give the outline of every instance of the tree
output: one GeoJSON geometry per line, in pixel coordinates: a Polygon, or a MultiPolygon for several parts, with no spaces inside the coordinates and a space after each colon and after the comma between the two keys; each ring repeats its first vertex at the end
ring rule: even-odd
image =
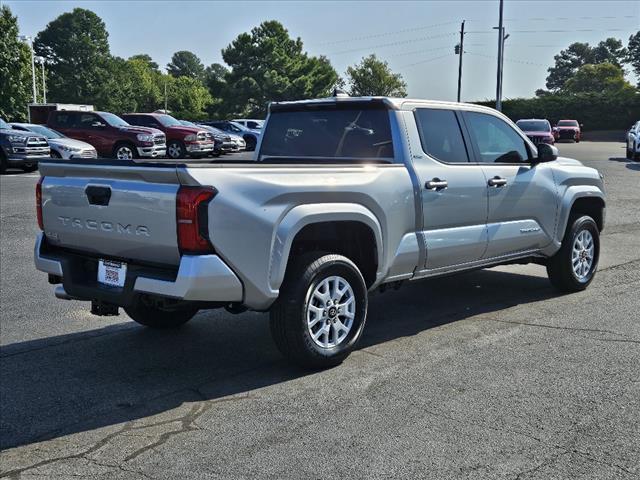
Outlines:
{"type": "Polygon", "coordinates": [[[227,87],[224,92],[223,108],[228,114],[254,116],[265,115],[268,102],[311,98],[328,95],[338,79],[338,75],[326,57],[310,57],[303,49],[303,43],[300,38],[293,39],[281,23],[274,21],[267,21],[252,29],[250,33],[242,33],[222,51],[223,61],[232,68],[225,76],[227,87]]]}
{"type": "Polygon", "coordinates": [[[548,69],[549,74],[546,80],[546,87],[552,91],[559,91],[564,85],[578,70],[582,66],[588,64],[594,64],[609,63],[619,67],[625,62],[627,53],[620,40],[613,38],[609,38],[600,42],[597,46],[592,47],[587,43],[583,43],[577,42],[572,44],[566,49],[554,56],[555,65],[548,69]]]}
{"type": "Polygon", "coordinates": [[[630,36],[628,43],[627,50],[627,63],[629,63],[634,71],[637,78],[638,84],[639,89],[640,87],[640,30],[635,34],[630,36]]]}
{"type": "Polygon", "coordinates": [[[151,69],[159,72],[159,65],[151,59],[153,58],[147,54],[139,54],[131,56],[128,60],[131,61],[140,61],[148,65],[149,68],[151,69]]]}
{"type": "Polygon", "coordinates": [[[163,75],[162,81],[167,81],[168,85],[168,108],[176,118],[182,119],[195,120],[204,119],[206,109],[213,101],[208,89],[204,86],[200,80],[192,78],[186,76],[174,77],[170,75],[163,75]]]}
{"type": "Polygon", "coordinates": [[[386,96],[407,97],[406,84],[400,74],[394,74],[390,69],[387,62],[379,60],[374,53],[368,57],[363,58],[360,64],[347,68],[347,81],[350,87],[350,95],[355,96],[386,96]]]}
{"type": "Polygon", "coordinates": [[[624,78],[624,73],[621,67],[608,62],[599,64],[586,64],[579,68],[575,75],[566,82],[562,90],[564,92],[573,94],[584,93],[615,93],[628,88],[633,88],[624,78]]]}
{"type": "Polygon", "coordinates": [[[198,56],[189,51],[179,51],[173,54],[171,61],[167,66],[167,70],[169,74],[175,77],[185,76],[190,78],[201,79],[204,77],[204,67],[198,56]]]}
{"type": "Polygon", "coordinates": [[[111,57],[109,49],[108,36],[104,22],[92,11],[76,7],[72,12],[64,13],[48,24],[46,28],[38,34],[34,42],[34,48],[37,54],[50,60],[48,85],[49,97],[52,101],[75,103],[96,103],[104,95],[101,90],[108,74],[111,57]]]}
{"type": "Polygon", "coordinates": [[[13,16],[8,6],[4,5],[0,8],[0,117],[8,121],[22,121],[26,119],[27,104],[32,98],[31,61],[29,47],[18,40],[18,27],[17,18],[13,16]]]}

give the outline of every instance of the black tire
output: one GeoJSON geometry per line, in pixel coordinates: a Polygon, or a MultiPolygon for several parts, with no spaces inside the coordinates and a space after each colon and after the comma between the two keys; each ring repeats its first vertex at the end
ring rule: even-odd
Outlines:
{"type": "Polygon", "coordinates": [[[50,154],[52,158],[60,159],[62,158],[61,154],[56,151],[52,149],[50,154]]]}
{"type": "Polygon", "coordinates": [[[626,148],[626,159],[633,159],[633,151],[628,148],[626,148]]]}
{"type": "Polygon", "coordinates": [[[246,143],[246,150],[249,151],[254,151],[256,147],[257,144],[257,140],[255,136],[251,135],[246,135],[243,137],[246,143]]]}
{"type": "Polygon", "coordinates": [[[6,172],[7,168],[7,164],[6,159],[3,152],[2,151],[0,146],[0,174],[4,174],[6,172]]]}
{"type": "Polygon", "coordinates": [[[36,163],[37,164],[32,164],[23,166],[22,169],[25,173],[30,173],[36,171],[38,168],[38,164],[36,163]]]}
{"type": "Polygon", "coordinates": [[[556,289],[562,292],[576,292],[586,289],[593,279],[596,272],[600,253],[599,232],[598,228],[594,220],[590,216],[584,215],[572,215],[569,220],[560,250],[552,257],[548,260],[547,269],[549,280],[556,289]],[[593,245],[593,252],[592,263],[588,271],[582,278],[579,278],[573,268],[573,251],[578,235],[585,230],[591,234],[593,245]]]}
{"type": "Polygon", "coordinates": [[[133,159],[138,158],[137,148],[133,144],[129,142],[120,142],[115,145],[113,152],[113,158],[121,160],[129,160],[133,159]]]}
{"type": "Polygon", "coordinates": [[[175,140],[168,143],[166,152],[168,157],[174,159],[186,158],[186,148],[184,144],[179,141],[175,140]]]}
{"type": "MultiPolygon", "coordinates": [[[[340,364],[353,350],[360,338],[365,325],[368,300],[366,283],[356,265],[349,259],[340,255],[317,253],[309,253],[296,258],[288,269],[283,283],[280,289],[280,295],[270,312],[270,326],[273,339],[280,352],[291,362],[301,367],[314,369],[331,367],[340,364]],[[331,337],[336,345],[323,347],[314,340],[307,322],[307,308],[318,299],[312,295],[327,278],[337,276],[346,281],[351,288],[355,305],[352,312],[353,317],[350,329],[341,339],[328,316],[334,310],[333,323],[349,320],[338,308],[345,308],[346,303],[328,308],[321,318],[328,318],[317,322],[318,328],[315,333],[323,329],[327,332],[326,337],[327,345],[331,337]]],[[[348,291],[339,299],[350,298],[348,291]]]]}
{"type": "Polygon", "coordinates": [[[132,305],[124,308],[125,312],[135,321],[140,324],[155,329],[173,329],[178,328],[193,318],[199,309],[191,308],[187,308],[167,310],[148,305],[140,300],[132,305]]]}

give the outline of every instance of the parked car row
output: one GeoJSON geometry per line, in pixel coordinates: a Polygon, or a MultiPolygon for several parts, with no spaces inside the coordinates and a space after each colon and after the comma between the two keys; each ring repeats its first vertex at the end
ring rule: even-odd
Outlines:
{"type": "Polygon", "coordinates": [[[516,124],[530,139],[535,144],[545,143],[553,145],[556,141],[563,140],[571,140],[577,143],[581,140],[581,132],[582,124],[579,124],[577,120],[559,120],[557,124],[552,127],[550,122],[546,119],[519,119],[516,124]]]}
{"type": "Polygon", "coordinates": [[[45,125],[33,123],[9,123],[0,119],[1,171],[9,167],[21,168],[26,171],[34,171],[37,167],[38,159],[50,157],[65,159],[106,157],[122,160],[130,160],[138,158],[199,158],[255,149],[261,134],[262,120],[247,119],[211,121],[196,123],[185,120],[179,120],[164,112],[126,114],[119,116],[109,112],[84,109],[47,110],[48,117],[45,125]]]}

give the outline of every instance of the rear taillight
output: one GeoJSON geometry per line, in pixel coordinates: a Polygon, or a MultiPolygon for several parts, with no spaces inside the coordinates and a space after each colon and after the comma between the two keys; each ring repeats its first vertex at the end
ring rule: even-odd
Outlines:
{"type": "Polygon", "coordinates": [[[37,219],[38,225],[41,230],[44,230],[43,224],[42,205],[42,184],[45,177],[41,177],[38,181],[36,187],[36,203],[37,219]]]}
{"type": "Polygon", "coordinates": [[[213,247],[209,239],[208,230],[208,205],[217,193],[215,189],[209,187],[181,186],[178,191],[176,202],[176,213],[178,245],[181,253],[196,254],[209,253],[213,252],[213,247]]]}

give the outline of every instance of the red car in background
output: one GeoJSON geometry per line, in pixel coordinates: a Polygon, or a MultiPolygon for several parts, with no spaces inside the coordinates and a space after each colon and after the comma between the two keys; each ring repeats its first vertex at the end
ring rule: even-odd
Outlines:
{"type": "Polygon", "coordinates": [[[554,128],[554,131],[556,140],[574,140],[577,144],[581,139],[581,129],[583,125],[579,124],[577,120],[559,120],[557,124],[554,128]]]}
{"type": "Polygon", "coordinates": [[[166,151],[165,134],[157,129],[132,126],[121,118],[109,112],[91,111],[56,110],[49,113],[47,126],[71,138],[89,143],[96,149],[99,156],[116,158],[122,160],[129,160],[137,158],[155,158],[164,156],[166,151]]]}
{"type": "Polygon", "coordinates": [[[204,129],[198,127],[186,126],[172,116],[162,113],[133,113],[122,115],[122,118],[131,124],[146,127],[154,128],[162,131],[166,135],[167,143],[167,156],[174,159],[183,158],[187,156],[194,157],[202,157],[214,154],[215,142],[213,135],[204,129]]]}
{"type": "Polygon", "coordinates": [[[550,124],[548,120],[544,119],[521,119],[516,122],[516,124],[529,138],[534,144],[545,143],[552,145],[555,143],[555,137],[550,124]]]}

